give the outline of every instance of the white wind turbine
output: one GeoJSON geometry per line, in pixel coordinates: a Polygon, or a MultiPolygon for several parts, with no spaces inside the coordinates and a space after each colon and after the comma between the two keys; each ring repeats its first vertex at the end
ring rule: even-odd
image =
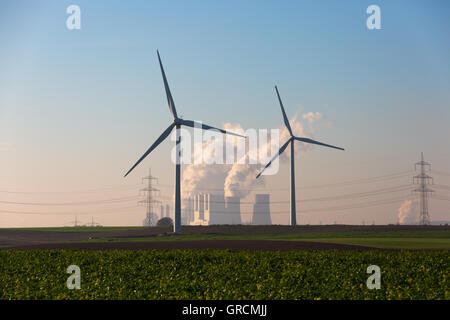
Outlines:
{"type": "Polygon", "coordinates": [[[173,129],[176,128],[176,156],[175,193],[174,205],[175,209],[175,219],[173,228],[174,232],[181,232],[181,193],[180,172],[181,168],[180,163],[180,143],[181,139],[180,132],[181,125],[192,127],[200,128],[204,130],[215,130],[225,134],[230,134],[242,137],[241,135],[217,128],[201,123],[190,120],[185,120],[178,117],[175,106],[160,57],[158,50],[157,52],[158,58],[164,83],[168,103],[170,111],[174,119],[173,123],[169,126],[141,157],[125,175],[125,177],[146,157],[163,141],[167,138],[173,129]]]}
{"type": "Polygon", "coordinates": [[[291,198],[290,202],[291,206],[290,210],[291,216],[291,225],[294,226],[296,225],[296,211],[295,188],[295,176],[294,159],[295,161],[294,152],[294,142],[295,140],[307,143],[320,145],[341,150],[345,149],[331,145],[319,142],[308,138],[298,137],[294,136],[283,106],[283,104],[278,91],[277,86],[275,86],[276,91],[280,105],[283,116],[284,122],[290,134],[290,137],[287,142],[282,145],[278,152],[266,165],[258,174],[255,178],[259,178],[266,168],[270,166],[275,159],[282,154],[289,144],[291,144],[291,188],[290,192],[291,198]]]}

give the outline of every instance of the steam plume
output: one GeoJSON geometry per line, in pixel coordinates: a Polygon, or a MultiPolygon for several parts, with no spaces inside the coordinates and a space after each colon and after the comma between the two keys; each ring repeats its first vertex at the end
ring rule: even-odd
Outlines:
{"type": "MultiPolygon", "coordinates": [[[[251,146],[247,146],[245,154],[246,160],[244,164],[234,162],[233,164],[192,164],[184,166],[182,182],[182,197],[188,197],[197,192],[225,193],[225,196],[237,196],[243,198],[247,196],[252,188],[264,185],[264,175],[255,180],[256,175],[263,164],[249,164],[248,158],[252,156],[251,146]]],[[[311,136],[309,135],[300,121],[297,113],[291,118],[290,122],[294,135],[305,137],[311,136]]],[[[204,151],[213,149],[214,140],[209,140],[202,143],[203,154],[194,154],[192,158],[205,160],[214,155],[204,151]]],[[[298,158],[304,153],[312,149],[312,145],[303,143],[296,143],[296,158],[298,158]]],[[[284,125],[280,128],[279,137],[279,147],[291,137],[287,129],[284,125]]],[[[226,123],[222,128],[238,133],[245,132],[240,124],[236,124],[226,123]]],[[[319,112],[311,115],[307,114],[302,116],[303,119],[307,119],[310,123],[318,121],[323,117],[319,112]],[[315,119],[311,122],[310,117],[315,119]]],[[[239,138],[227,139],[224,137],[223,141],[226,147],[236,148],[239,138]]],[[[280,158],[281,162],[287,160],[290,155],[289,147],[280,158]]],[[[268,139],[267,144],[258,147],[268,150],[276,147],[269,144],[272,140],[268,139]]]]}
{"type": "Polygon", "coordinates": [[[314,112],[316,113],[310,112],[309,113],[303,114],[302,117],[307,120],[309,124],[311,124],[322,119],[323,117],[323,115],[319,112],[314,112]]]}
{"type": "Polygon", "coordinates": [[[398,210],[398,220],[399,224],[417,224],[419,220],[419,212],[418,207],[419,209],[418,201],[416,200],[405,200],[398,210]]]}

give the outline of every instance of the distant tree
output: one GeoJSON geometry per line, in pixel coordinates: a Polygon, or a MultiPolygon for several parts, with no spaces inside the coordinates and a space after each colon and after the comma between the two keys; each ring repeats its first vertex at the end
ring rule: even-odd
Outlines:
{"type": "Polygon", "coordinates": [[[173,226],[173,221],[172,219],[168,217],[164,217],[159,220],[158,219],[157,226],[162,226],[166,227],[173,226]]]}

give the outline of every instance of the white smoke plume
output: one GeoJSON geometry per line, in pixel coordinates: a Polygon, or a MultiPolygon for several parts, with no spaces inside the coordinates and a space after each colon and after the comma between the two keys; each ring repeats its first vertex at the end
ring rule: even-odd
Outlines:
{"type": "MultiPolygon", "coordinates": [[[[256,175],[265,163],[255,164],[249,164],[248,158],[253,158],[252,154],[258,154],[255,146],[247,146],[244,157],[247,160],[243,163],[223,164],[206,164],[205,161],[215,155],[210,151],[214,149],[215,140],[208,140],[202,143],[203,149],[203,153],[198,154],[194,152],[199,149],[194,149],[193,159],[203,159],[202,164],[191,164],[184,167],[182,178],[182,197],[185,198],[189,197],[197,192],[225,193],[225,196],[236,196],[243,198],[247,196],[252,188],[264,185],[264,175],[255,180],[256,175]]],[[[297,113],[291,118],[290,122],[294,135],[302,137],[310,137],[300,121],[297,113]]],[[[305,152],[312,149],[312,145],[304,143],[296,143],[295,150],[295,155],[297,159],[305,152]]],[[[280,128],[279,135],[279,148],[290,138],[288,129],[284,125],[280,128]]],[[[236,133],[245,132],[240,124],[236,124],[226,123],[222,128],[236,133]]],[[[236,148],[240,138],[227,139],[225,135],[223,140],[225,148],[236,148]]],[[[267,151],[267,155],[270,156],[270,149],[274,150],[275,146],[271,145],[271,141],[268,137],[266,144],[260,145],[259,148],[267,151]]],[[[281,162],[287,160],[290,154],[290,148],[287,148],[280,158],[281,162]]],[[[314,115],[315,121],[319,121],[322,117],[314,115]]],[[[301,117],[305,119],[309,118],[304,115],[301,117]]]]}
{"type": "Polygon", "coordinates": [[[195,192],[223,193],[224,186],[224,182],[228,174],[229,169],[229,165],[209,164],[192,164],[184,167],[183,172],[182,186],[183,198],[189,197],[195,192]]]}
{"type": "MultiPolygon", "coordinates": [[[[184,168],[182,182],[182,197],[189,197],[198,192],[219,193],[223,193],[227,196],[238,196],[242,198],[248,195],[251,188],[257,185],[264,185],[263,179],[254,179],[261,165],[249,164],[248,158],[241,164],[235,161],[231,164],[208,164],[206,163],[215,157],[214,151],[216,140],[208,140],[202,143],[202,148],[194,149],[193,159],[202,160],[201,164],[192,164],[188,165],[184,168]],[[202,149],[203,153],[195,152],[202,149]]],[[[238,138],[224,136],[223,142],[225,151],[229,148],[237,148],[238,138]]],[[[244,131],[241,125],[226,123],[223,128],[232,132],[243,133],[244,131]]],[[[244,158],[249,157],[248,149],[245,153],[244,158]]]]}
{"type": "MultiPolygon", "coordinates": [[[[249,164],[249,158],[256,158],[252,155],[257,155],[257,146],[250,146],[243,158],[235,160],[240,160],[244,163],[237,161],[230,166],[224,184],[224,188],[225,196],[236,196],[242,198],[246,197],[250,193],[250,189],[255,187],[264,185],[264,179],[255,179],[255,178],[261,165],[253,164],[249,164]]],[[[230,123],[225,123],[224,129],[234,132],[242,132],[244,131],[241,125],[234,125],[230,123]]],[[[232,147],[236,147],[237,139],[233,137],[231,145],[232,147]]],[[[269,138],[267,144],[261,148],[267,150],[270,141],[269,138]]],[[[229,138],[226,144],[230,144],[229,138]]]]}
{"type": "Polygon", "coordinates": [[[320,112],[314,112],[316,113],[310,112],[302,115],[303,119],[307,120],[309,124],[311,124],[320,120],[324,117],[323,116],[320,112]]]}
{"type": "Polygon", "coordinates": [[[399,208],[398,211],[398,220],[399,224],[417,224],[419,221],[419,205],[417,200],[405,200],[399,208]]]}
{"type": "Polygon", "coordinates": [[[225,192],[225,196],[236,196],[242,198],[246,197],[250,192],[250,188],[257,186],[264,185],[264,181],[262,178],[256,179],[255,178],[258,172],[259,166],[254,164],[233,164],[225,180],[224,188],[225,192]]]}

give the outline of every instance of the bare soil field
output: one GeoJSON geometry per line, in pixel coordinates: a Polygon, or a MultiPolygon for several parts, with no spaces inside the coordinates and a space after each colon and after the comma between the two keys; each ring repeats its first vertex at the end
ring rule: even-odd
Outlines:
{"type": "Polygon", "coordinates": [[[153,242],[113,242],[91,243],[80,242],[62,243],[52,243],[11,247],[14,250],[43,250],[66,249],[93,250],[141,250],[170,249],[208,249],[231,250],[286,251],[311,250],[372,250],[377,248],[355,245],[340,244],[317,242],[283,241],[273,240],[193,240],[189,241],[175,241],[153,242]]]}
{"type": "MultiPolygon", "coordinates": [[[[320,249],[337,248],[341,249],[358,247],[354,245],[311,242],[284,241],[280,245],[281,241],[265,240],[232,240],[220,240],[184,241],[157,243],[144,242],[140,243],[132,242],[125,243],[121,242],[113,243],[75,243],[91,239],[114,238],[118,239],[156,237],[162,234],[171,235],[171,227],[150,227],[145,228],[122,230],[102,230],[90,232],[73,232],[14,229],[0,229],[0,248],[60,248],[113,249],[168,249],[173,248],[238,249],[245,245],[244,249],[253,248],[257,250],[263,250],[267,245],[267,250],[284,250],[283,248],[292,248],[287,250],[320,249]]],[[[343,225],[305,226],[283,226],[279,225],[261,226],[235,225],[218,225],[216,226],[183,226],[182,234],[189,235],[201,234],[224,235],[255,235],[274,234],[281,235],[285,234],[327,232],[391,232],[400,231],[404,232],[427,231],[450,231],[450,226],[401,226],[395,225],[365,226],[343,225]]],[[[358,246],[363,249],[371,247],[358,246]]]]}

